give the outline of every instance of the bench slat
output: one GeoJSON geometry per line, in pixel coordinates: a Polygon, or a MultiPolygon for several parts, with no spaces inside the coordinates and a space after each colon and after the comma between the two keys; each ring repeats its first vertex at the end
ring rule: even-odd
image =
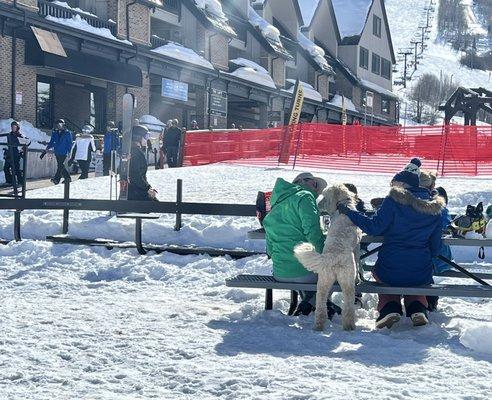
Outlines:
{"type": "Polygon", "coordinates": [[[136,219],[136,218],[145,219],[159,219],[161,215],[160,214],[150,213],[119,213],[121,214],[117,214],[117,218],[136,219]]]}
{"type": "MultiPolygon", "coordinates": [[[[492,287],[473,285],[444,285],[436,284],[419,287],[393,287],[373,282],[363,282],[357,285],[357,290],[364,293],[419,295],[457,297],[469,297],[492,298],[492,287]]],[[[316,284],[305,284],[278,282],[272,276],[264,275],[240,275],[226,280],[226,286],[231,287],[246,288],[269,289],[293,290],[316,291],[316,284]]],[[[342,291],[337,283],[333,288],[336,291],[342,291]]]]}

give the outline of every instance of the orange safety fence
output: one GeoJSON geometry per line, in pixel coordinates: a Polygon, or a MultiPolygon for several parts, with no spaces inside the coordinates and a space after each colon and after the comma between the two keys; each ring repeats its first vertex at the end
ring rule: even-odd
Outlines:
{"type": "Polygon", "coordinates": [[[424,162],[424,167],[438,170],[440,174],[449,176],[476,175],[492,175],[492,126],[427,126],[391,127],[375,126],[316,124],[301,124],[293,126],[268,129],[214,132],[187,132],[184,144],[183,166],[202,165],[223,162],[264,166],[289,165],[310,168],[373,172],[394,172],[407,163],[409,158],[419,156],[424,162]]]}

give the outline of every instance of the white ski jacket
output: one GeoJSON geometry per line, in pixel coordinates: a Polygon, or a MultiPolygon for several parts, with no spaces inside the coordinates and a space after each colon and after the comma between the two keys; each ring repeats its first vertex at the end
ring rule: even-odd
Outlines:
{"type": "Polygon", "coordinates": [[[93,135],[87,134],[82,134],[77,136],[72,149],[72,158],[76,160],[81,160],[90,161],[91,152],[95,152],[96,148],[93,135]]]}

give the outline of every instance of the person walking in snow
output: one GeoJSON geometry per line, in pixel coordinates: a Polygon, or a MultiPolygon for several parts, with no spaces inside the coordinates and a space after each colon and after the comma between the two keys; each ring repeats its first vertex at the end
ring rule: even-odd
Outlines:
{"type": "Polygon", "coordinates": [[[142,148],[146,143],[149,133],[148,128],[141,125],[137,125],[132,128],[132,138],[131,157],[129,171],[128,200],[157,201],[157,191],[151,187],[147,180],[146,174],[148,169],[147,160],[142,148]]]}
{"type": "Polygon", "coordinates": [[[103,143],[103,175],[108,177],[111,166],[111,158],[114,151],[118,151],[120,147],[120,139],[118,130],[114,121],[109,121],[107,124],[106,132],[104,136],[103,143]]]}
{"type": "Polygon", "coordinates": [[[165,134],[164,139],[164,145],[168,164],[169,168],[174,168],[178,166],[178,155],[180,147],[182,135],[182,130],[178,126],[179,121],[176,119],[172,120],[172,125],[165,134]]]}
{"type": "Polygon", "coordinates": [[[21,143],[20,141],[23,137],[20,131],[20,124],[15,120],[11,122],[11,131],[6,136],[7,145],[11,145],[4,149],[4,167],[3,169],[5,177],[6,183],[13,186],[15,180],[15,185],[21,185],[23,181],[23,174],[20,168],[20,159],[24,156],[19,147],[21,143]]]}
{"type": "Polygon", "coordinates": [[[82,129],[82,134],[77,136],[71,152],[72,155],[70,160],[69,165],[75,160],[76,160],[80,167],[82,172],[79,179],[87,179],[89,170],[90,163],[92,159],[92,153],[96,151],[96,148],[94,138],[92,134],[93,132],[93,127],[89,125],[84,125],[82,129]]]}
{"type": "MultiPolygon", "coordinates": [[[[53,148],[57,163],[57,169],[55,175],[51,180],[56,186],[59,183],[62,175],[65,181],[70,182],[71,180],[70,174],[67,169],[66,164],[69,160],[68,157],[71,151],[73,144],[73,133],[67,129],[64,119],[58,119],[55,123],[55,128],[53,129],[50,141],[47,146],[45,152],[53,148]]],[[[40,157],[45,157],[43,153],[40,157]]]]}
{"type": "MultiPolygon", "coordinates": [[[[445,203],[443,198],[431,195],[428,189],[420,187],[420,160],[414,157],[404,170],[395,175],[391,183],[390,193],[383,201],[381,206],[372,218],[339,203],[338,210],[348,216],[352,222],[366,233],[373,236],[383,236],[384,240],[373,272],[375,279],[388,285],[405,287],[431,284],[433,277],[433,257],[438,255],[442,245],[441,235],[442,229],[441,216],[445,203]]],[[[376,328],[391,328],[403,314],[400,295],[379,294],[378,306],[379,316],[376,322],[376,328]]],[[[409,316],[415,326],[428,324],[427,310],[428,304],[425,296],[403,296],[407,318],[409,316]]]]}

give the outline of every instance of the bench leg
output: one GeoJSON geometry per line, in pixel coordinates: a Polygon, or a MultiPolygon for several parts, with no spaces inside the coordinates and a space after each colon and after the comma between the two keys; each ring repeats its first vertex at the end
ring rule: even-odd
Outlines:
{"type": "Polygon", "coordinates": [[[147,253],[142,244],[142,219],[140,218],[136,218],[135,233],[135,241],[138,253],[142,255],[144,255],[147,253]]]}
{"type": "Polygon", "coordinates": [[[272,310],[273,308],[273,290],[271,289],[266,289],[265,298],[265,310],[272,310]]]}
{"type": "Polygon", "coordinates": [[[298,303],[298,292],[294,290],[292,290],[291,293],[291,298],[290,307],[288,313],[289,316],[293,315],[297,307],[298,303]]]}
{"type": "Polygon", "coordinates": [[[22,240],[21,235],[21,211],[17,210],[14,213],[14,237],[15,241],[20,241],[22,240]]]}

